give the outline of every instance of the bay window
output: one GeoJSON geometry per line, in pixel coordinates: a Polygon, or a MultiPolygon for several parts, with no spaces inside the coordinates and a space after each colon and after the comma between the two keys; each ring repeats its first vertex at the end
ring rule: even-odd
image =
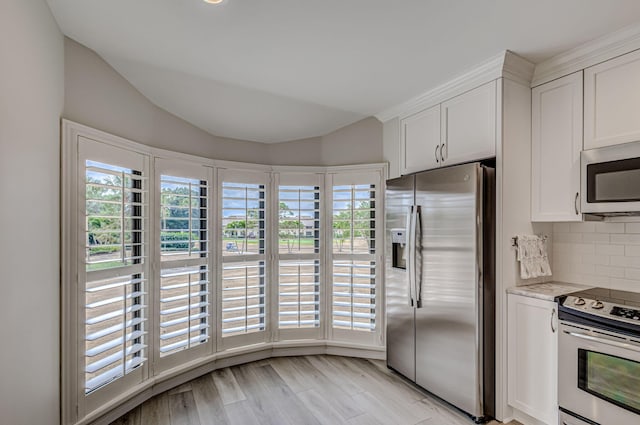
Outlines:
{"type": "Polygon", "coordinates": [[[380,203],[384,168],[380,166],[326,167],[280,167],[222,162],[155,149],[65,121],[63,152],[63,424],[96,420],[107,407],[121,403],[135,391],[142,391],[200,365],[214,363],[216,359],[263,348],[276,350],[297,345],[320,348],[382,350],[381,227],[380,203]]]}

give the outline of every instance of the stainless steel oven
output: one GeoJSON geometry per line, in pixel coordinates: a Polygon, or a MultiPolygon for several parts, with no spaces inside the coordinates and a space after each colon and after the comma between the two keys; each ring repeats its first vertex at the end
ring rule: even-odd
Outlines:
{"type": "Polygon", "coordinates": [[[581,189],[582,193],[581,204],[582,213],[601,215],[640,215],[640,142],[635,142],[584,151],[581,154],[581,189]]]}
{"type": "MultiPolygon", "coordinates": [[[[559,314],[560,321],[559,346],[559,383],[558,392],[560,412],[560,425],[575,425],[590,424],[607,425],[640,424],[640,307],[626,304],[624,299],[613,298],[614,302],[603,301],[601,296],[577,294],[569,296],[560,301],[559,314]]],[[[634,294],[632,298],[640,297],[640,294],[634,294]]]]}

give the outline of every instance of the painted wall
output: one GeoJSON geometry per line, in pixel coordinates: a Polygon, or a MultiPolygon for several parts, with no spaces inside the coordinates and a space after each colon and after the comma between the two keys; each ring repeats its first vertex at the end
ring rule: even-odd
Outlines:
{"type": "Polygon", "coordinates": [[[214,136],[165,111],[152,103],[99,56],[93,51],[69,38],[65,38],[65,95],[64,118],[141,143],[160,148],[216,159],[276,165],[341,165],[382,162],[383,158],[382,151],[382,124],[375,118],[367,118],[338,130],[326,136],[280,143],[266,144],[230,139],[214,136]]]}
{"type": "Polygon", "coordinates": [[[252,142],[215,137],[158,107],[153,104],[92,50],[68,38],[65,38],[65,94],[64,117],[71,120],[133,141],[160,148],[217,159],[255,163],[263,163],[268,156],[268,145],[252,142]]]}
{"type": "Polygon", "coordinates": [[[322,146],[321,165],[345,165],[354,164],[377,163],[382,162],[383,158],[383,124],[374,117],[369,117],[335,131],[322,137],[322,146]]]}
{"type": "Polygon", "coordinates": [[[0,299],[0,391],[0,423],[14,425],[49,425],[59,423],[59,133],[59,125],[64,99],[64,39],[44,0],[1,0],[0,5],[0,129],[0,193],[2,200],[0,211],[0,285],[2,292],[0,299]]]}

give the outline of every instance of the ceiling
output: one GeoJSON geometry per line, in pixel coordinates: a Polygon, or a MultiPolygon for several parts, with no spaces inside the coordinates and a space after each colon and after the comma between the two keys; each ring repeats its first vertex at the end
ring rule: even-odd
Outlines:
{"type": "Polygon", "coordinates": [[[155,104],[214,135],[270,143],[320,136],[412,98],[446,81],[507,48],[535,63],[607,33],[640,21],[640,1],[632,0],[226,0],[220,5],[210,5],[198,0],[47,0],[64,34],[94,50],[155,104]]]}

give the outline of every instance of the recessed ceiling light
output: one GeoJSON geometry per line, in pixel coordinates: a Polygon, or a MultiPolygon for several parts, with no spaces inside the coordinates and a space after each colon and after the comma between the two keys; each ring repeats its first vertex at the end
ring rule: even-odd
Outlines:
{"type": "Polygon", "coordinates": [[[207,3],[214,4],[218,4],[223,2],[223,0],[203,0],[207,3]]]}

